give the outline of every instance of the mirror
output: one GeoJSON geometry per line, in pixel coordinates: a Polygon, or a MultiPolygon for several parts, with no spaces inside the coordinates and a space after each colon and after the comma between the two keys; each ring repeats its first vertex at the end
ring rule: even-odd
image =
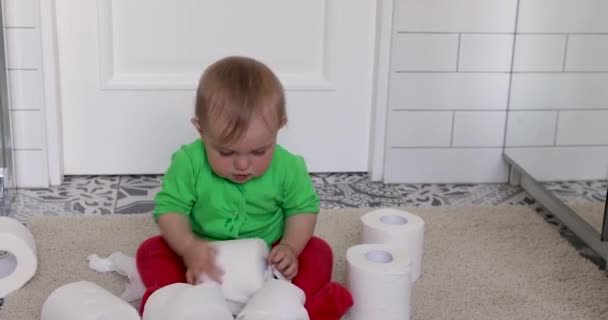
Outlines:
{"type": "Polygon", "coordinates": [[[596,237],[607,238],[606,213],[606,200],[608,192],[608,18],[608,2],[601,0],[520,0],[518,9],[505,142],[505,158],[538,183],[543,188],[591,227],[596,237]]]}

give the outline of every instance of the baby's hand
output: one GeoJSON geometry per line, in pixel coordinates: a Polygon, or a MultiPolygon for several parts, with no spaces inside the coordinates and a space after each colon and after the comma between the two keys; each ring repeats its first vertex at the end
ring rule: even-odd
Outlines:
{"type": "Polygon", "coordinates": [[[281,273],[287,280],[291,280],[297,275],[298,271],[298,261],[297,257],[291,247],[285,244],[277,244],[271,251],[268,257],[269,264],[274,265],[275,269],[281,273]]]}
{"type": "Polygon", "coordinates": [[[214,248],[207,243],[209,242],[199,239],[193,239],[183,257],[185,265],[187,269],[186,276],[187,283],[194,285],[203,282],[203,276],[205,275],[212,280],[221,283],[223,272],[216,264],[216,252],[214,248]]]}

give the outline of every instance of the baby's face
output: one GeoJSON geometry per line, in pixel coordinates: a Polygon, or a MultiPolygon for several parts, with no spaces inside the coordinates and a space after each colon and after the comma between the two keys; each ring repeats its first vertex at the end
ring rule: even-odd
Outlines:
{"type": "Polygon", "coordinates": [[[243,183],[262,175],[268,168],[272,160],[275,147],[278,129],[272,130],[261,117],[254,117],[249,127],[245,133],[235,141],[228,144],[223,144],[216,142],[213,138],[213,124],[210,125],[210,134],[203,133],[202,137],[204,141],[208,159],[212,168],[216,174],[237,183],[243,183]]]}

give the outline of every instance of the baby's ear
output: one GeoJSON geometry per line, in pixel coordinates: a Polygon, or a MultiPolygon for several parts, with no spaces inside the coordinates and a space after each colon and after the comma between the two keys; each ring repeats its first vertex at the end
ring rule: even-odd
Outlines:
{"type": "Polygon", "coordinates": [[[280,122],[279,128],[283,128],[287,123],[288,120],[287,117],[283,117],[280,122]]]}
{"type": "Polygon", "coordinates": [[[191,122],[199,133],[201,133],[203,132],[200,126],[200,122],[198,116],[197,118],[196,116],[191,119],[191,122]]]}

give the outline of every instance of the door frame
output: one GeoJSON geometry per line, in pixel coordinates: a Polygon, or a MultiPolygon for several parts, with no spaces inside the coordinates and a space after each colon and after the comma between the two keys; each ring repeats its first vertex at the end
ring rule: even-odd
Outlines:
{"type": "Polygon", "coordinates": [[[377,0],[376,17],[376,28],[373,78],[372,101],[372,108],[370,138],[368,173],[370,180],[375,181],[383,181],[386,155],[386,135],[389,91],[391,54],[393,31],[394,8],[395,4],[395,0],[377,0]]]}
{"type": "MultiPolygon", "coordinates": [[[[388,101],[388,93],[390,74],[390,59],[394,4],[394,0],[376,0],[375,41],[372,84],[371,117],[368,171],[371,180],[380,181],[384,178],[386,128],[388,101]]],[[[42,63],[44,90],[44,112],[47,160],[50,185],[60,185],[63,180],[63,152],[60,101],[57,38],[55,6],[55,0],[40,0],[40,24],[42,52],[42,63]]]]}
{"type": "Polygon", "coordinates": [[[59,82],[57,44],[57,36],[55,20],[55,0],[40,0],[40,30],[41,38],[43,84],[44,90],[44,106],[43,111],[45,127],[47,162],[49,175],[48,180],[50,185],[60,185],[63,181],[63,159],[60,100],[59,82]]]}

